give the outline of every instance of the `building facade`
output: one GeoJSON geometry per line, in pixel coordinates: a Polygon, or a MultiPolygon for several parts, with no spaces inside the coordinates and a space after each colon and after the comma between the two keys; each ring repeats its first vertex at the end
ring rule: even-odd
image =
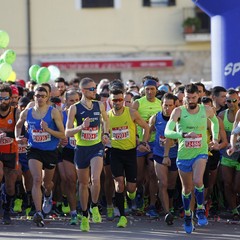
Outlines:
{"type": "Polygon", "coordinates": [[[33,0],[0,0],[1,7],[0,24],[0,29],[8,32],[10,39],[9,49],[13,49],[17,55],[17,59],[13,65],[13,69],[17,74],[17,78],[28,80],[28,67],[35,63],[43,66],[54,65],[59,67],[62,76],[68,80],[74,77],[92,76],[97,83],[103,78],[115,79],[119,78],[125,81],[132,79],[139,82],[144,75],[151,74],[159,77],[161,82],[173,82],[178,80],[184,83],[202,80],[211,81],[210,29],[204,29],[206,16],[202,20],[200,28],[196,29],[191,33],[184,33],[183,23],[188,19],[202,14],[195,6],[191,0],[67,0],[43,0],[39,1],[33,0]]]}

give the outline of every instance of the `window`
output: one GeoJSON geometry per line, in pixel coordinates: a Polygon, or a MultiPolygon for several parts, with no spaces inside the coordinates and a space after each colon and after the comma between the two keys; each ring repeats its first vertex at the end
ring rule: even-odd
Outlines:
{"type": "Polygon", "coordinates": [[[176,0],[143,0],[143,6],[149,7],[153,7],[168,6],[175,6],[176,4],[176,0]]]}
{"type": "Polygon", "coordinates": [[[105,7],[109,8],[113,8],[114,6],[114,0],[81,0],[82,2],[82,8],[107,8],[105,7]]]}
{"type": "Polygon", "coordinates": [[[200,32],[206,32],[210,33],[211,24],[210,23],[210,17],[199,8],[197,6],[195,9],[196,16],[200,19],[201,23],[201,27],[200,32]]]}

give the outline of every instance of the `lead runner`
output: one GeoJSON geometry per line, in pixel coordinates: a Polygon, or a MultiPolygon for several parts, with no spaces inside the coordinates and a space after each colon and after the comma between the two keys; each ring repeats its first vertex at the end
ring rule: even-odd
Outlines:
{"type": "Polygon", "coordinates": [[[218,141],[219,127],[218,120],[214,113],[213,109],[211,107],[198,104],[199,95],[197,86],[194,84],[187,84],[184,91],[186,104],[174,109],[166,126],[165,135],[168,138],[179,140],[179,144],[177,160],[177,165],[182,185],[182,198],[185,214],[185,219],[184,228],[186,232],[190,234],[193,231],[192,214],[190,210],[190,204],[192,187],[194,184],[194,191],[197,202],[197,208],[196,215],[198,219],[198,225],[202,226],[208,224],[207,218],[205,217],[204,202],[204,193],[203,176],[208,156],[207,129],[207,118],[212,122],[212,147],[217,150],[218,146],[218,141]]]}

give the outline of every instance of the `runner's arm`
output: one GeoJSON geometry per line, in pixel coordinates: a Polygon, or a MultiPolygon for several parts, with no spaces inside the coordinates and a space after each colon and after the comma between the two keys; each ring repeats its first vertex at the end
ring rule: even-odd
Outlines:
{"type": "Polygon", "coordinates": [[[74,105],[70,106],[70,107],[68,111],[68,115],[66,125],[65,134],[67,137],[71,137],[75,134],[82,130],[83,129],[82,125],[76,126],[78,127],[73,127],[74,125],[74,121],[76,113],[76,107],[77,106],[74,105]]]}
{"type": "Polygon", "coordinates": [[[15,126],[15,138],[17,141],[20,140],[22,129],[23,125],[26,120],[28,111],[28,109],[25,109],[25,110],[21,112],[18,120],[15,126]]]}
{"type": "Polygon", "coordinates": [[[99,103],[100,105],[100,109],[103,121],[103,132],[108,134],[109,132],[109,118],[105,109],[104,105],[100,102],[99,103]]]}
{"type": "Polygon", "coordinates": [[[51,113],[52,115],[52,117],[58,129],[58,131],[52,129],[47,127],[45,130],[46,131],[50,134],[57,138],[62,139],[64,139],[65,138],[63,122],[62,121],[62,116],[58,109],[54,108],[53,108],[51,113]]]}
{"type": "Polygon", "coordinates": [[[169,121],[167,123],[164,134],[165,136],[165,137],[173,139],[178,139],[183,137],[183,133],[181,132],[177,132],[176,129],[176,124],[178,120],[180,117],[181,113],[181,109],[179,108],[175,108],[171,114],[169,121]]]}

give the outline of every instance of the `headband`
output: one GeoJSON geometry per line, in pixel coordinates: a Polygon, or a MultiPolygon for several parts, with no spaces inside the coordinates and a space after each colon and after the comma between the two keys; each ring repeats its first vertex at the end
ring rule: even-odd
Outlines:
{"type": "Polygon", "coordinates": [[[144,83],[144,87],[149,86],[153,86],[157,87],[157,82],[151,79],[147,79],[144,83]]]}

